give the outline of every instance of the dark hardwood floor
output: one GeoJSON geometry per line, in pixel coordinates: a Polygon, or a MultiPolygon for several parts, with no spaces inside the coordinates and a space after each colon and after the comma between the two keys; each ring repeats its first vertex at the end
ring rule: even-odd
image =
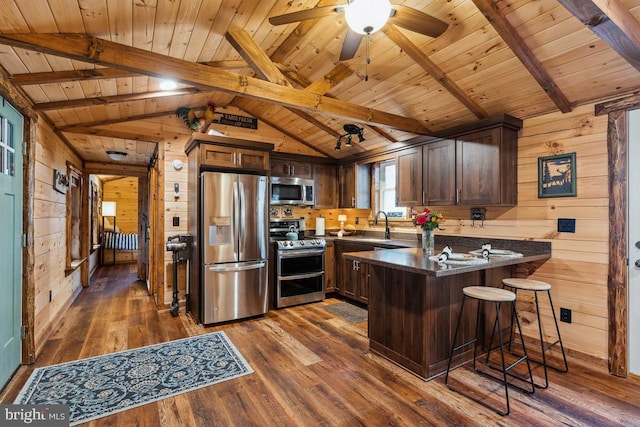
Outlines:
{"type": "MultiPolygon", "coordinates": [[[[503,417],[448,389],[442,376],[426,383],[368,350],[367,323],[352,324],[322,308],[339,300],[331,298],[322,302],[273,311],[262,317],[208,328],[195,324],[181,306],[179,317],[173,318],[168,311],[157,312],[142,282],[135,281],[135,266],[119,265],[97,270],[90,288],[85,289],[62,320],[61,325],[48,342],[35,365],[22,367],[0,396],[0,402],[11,404],[34,368],[220,330],[224,331],[256,372],[249,375],[92,421],[86,425],[141,426],[409,426],[429,425],[450,426],[559,426],[625,426],[640,425],[640,382],[633,379],[621,379],[570,358],[570,371],[564,375],[550,370],[550,387],[529,395],[511,390],[511,415],[503,417]]],[[[494,382],[472,378],[478,385],[477,391],[486,395],[496,389],[494,382]]],[[[468,373],[463,367],[456,374],[467,379],[468,373]]]]}

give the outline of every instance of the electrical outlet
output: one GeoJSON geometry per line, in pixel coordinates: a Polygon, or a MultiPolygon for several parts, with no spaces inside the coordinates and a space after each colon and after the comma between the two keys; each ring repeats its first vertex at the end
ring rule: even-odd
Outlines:
{"type": "Polygon", "coordinates": [[[576,220],[572,218],[558,218],[557,223],[557,230],[558,232],[562,232],[575,233],[575,226],[576,220]]]}
{"type": "Polygon", "coordinates": [[[180,217],[176,216],[174,216],[172,220],[173,220],[173,226],[177,226],[176,227],[180,225],[180,217]]]}
{"type": "Polygon", "coordinates": [[[568,323],[572,323],[572,313],[571,309],[564,308],[560,308],[560,321],[568,323]]]}

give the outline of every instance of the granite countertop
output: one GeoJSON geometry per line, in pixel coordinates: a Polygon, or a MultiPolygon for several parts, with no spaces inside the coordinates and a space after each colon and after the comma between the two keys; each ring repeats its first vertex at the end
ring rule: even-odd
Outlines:
{"type": "MultiPolygon", "coordinates": [[[[423,252],[421,248],[411,247],[409,248],[386,249],[371,251],[351,252],[342,254],[344,258],[373,264],[437,277],[441,277],[463,273],[512,265],[534,261],[545,260],[551,258],[551,252],[538,250],[530,251],[519,251],[524,255],[520,257],[501,257],[497,256],[491,257],[488,262],[475,264],[441,264],[431,260],[423,252]]],[[[459,253],[465,253],[478,249],[478,247],[466,247],[458,246],[455,251],[459,253]]],[[[442,250],[442,246],[436,245],[436,255],[442,250]]]]}

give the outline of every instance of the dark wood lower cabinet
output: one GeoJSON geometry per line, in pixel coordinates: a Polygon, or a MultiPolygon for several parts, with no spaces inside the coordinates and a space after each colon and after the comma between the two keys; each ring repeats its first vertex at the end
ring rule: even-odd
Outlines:
{"type": "Polygon", "coordinates": [[[350,252],[369,251],[374,250],[374,246],[370,244],[347,242],[336,242],[335,243],[336,276],[335,285],[335,291],[341,295],[359,302],[367,304],[369,300],[369,264],[342,258],[343,253],[350,252]]]}
{"type": "MultiPolygon", "coordinates": [[[[370,264],[369,325],[370,346],[372,350],[404,367],[424,379],[430,379],[446,370],[452,340],[463,294],[462,289],[467,286],[480,285],[499,286],[502,277],[511,277],[511,267],[498,268],[491,271],[478,271],[437,278],[432,276],[370,264]]],[[[461,323],[458,343],[469,339],[475,331],[475,302],[468,300],[461,323]]],[[[494,318],[491,310],[481,312],[481,329],[480,346],[484,342],[484,338],[489,336],[494,318]]],[[[471,360],[472,346],[467,351],[457,356],[453,363],[471,360]]],[[[507,310],[502,313],[503,326],[507,324],[509,317],[507,310]]]]}

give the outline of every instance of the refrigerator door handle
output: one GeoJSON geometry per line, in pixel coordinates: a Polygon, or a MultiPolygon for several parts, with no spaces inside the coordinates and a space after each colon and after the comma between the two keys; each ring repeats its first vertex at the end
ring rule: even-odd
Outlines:
{"type": "MultiPolygon", "coordinates": [[[[239,233],[239,242],[244,242],[245,227],[244,226],[246,219],[245,210],[246,212],[245,190],[243,182],[238,182],[239,218],[238,235],[239,233]]],[[[239,248],[241,252],[244,248],[239,248]]]]}
{"type": "Polygon", "coordinates": [[[211,266],[207,267],[208,271],[215,272],[230,272],[243,271],[263,268],[267,265],[265,261],[260,262],[248,265],[238,266],[211,266]]]}

